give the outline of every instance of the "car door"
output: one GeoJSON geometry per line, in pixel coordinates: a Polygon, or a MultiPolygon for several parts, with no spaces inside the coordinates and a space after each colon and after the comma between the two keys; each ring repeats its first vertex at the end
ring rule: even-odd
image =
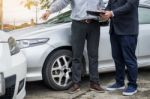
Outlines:
{"type": "Polygon", "coordinates": [[[104,70],[108,71],[113,68],[114,68],[114,64],[113,63],[111,51],[110,39],[109,30],[109,26],[105,26],[101,27],[100,33],[101,31],[100,35],[99,50],[99,70],[102,71],[106,71],[104,70]]]}
{"type": "Polygon", "coordinates": [[[140,7],[139,10],[139,23],[140,21],[139,30],[139,50],[138,54],[139,52],[138,60],[139,66],[143,66],[150,65],[150,7],[140,7]]]}

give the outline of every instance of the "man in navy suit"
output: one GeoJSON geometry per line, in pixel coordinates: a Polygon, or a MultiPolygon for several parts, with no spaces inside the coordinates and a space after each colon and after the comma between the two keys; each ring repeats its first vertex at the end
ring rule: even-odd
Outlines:
{"type": "Polygon", "coordinates": [[[112,57],[113,57],[116,69],[116,82],[106,88],[107,90],[111,91],[119,89],[124,89],[123,91],[123,95],[132,95],[136,93],[137,91],[137,82],[136,84],[138,71],[137,66],[137,59],[135,53],[136,48],[137,44],[137,39],[139,31],[138,12],[138,10],[139,0],[109,0],[109,2],[106,8],[106,11],[104,15],[101,15],[101,19],[102,18],[106,20],[110,18],[110,38],[112,49],[112,57]],[[125,82],[124,84],[125,76],[125,65],[127,68],[127,76],[129,83],[128,81],[128,85],[125,89],[125,82]]]}

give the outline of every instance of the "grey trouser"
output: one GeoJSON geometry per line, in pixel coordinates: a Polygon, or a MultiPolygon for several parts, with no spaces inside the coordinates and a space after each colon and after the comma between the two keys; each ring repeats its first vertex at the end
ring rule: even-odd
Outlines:
{"type": "Polygon", "coordinates": [[[90,82],[97,83],[99,83],[98,65],[98,49],[99,45],[100,31],[100,27],[99,22],[95,21],[91,23],[85,23],[78,21],[73,20],[72,23],[72,48],[73,52],[72,69],[72,79],[73,83],[77,83],[76,84],[80,83],[81,79],[81,67],[83,66],[82,62],[83,56],[83,52],[86,39],[87,41],[87,47],[89,63],[90,82]]]}

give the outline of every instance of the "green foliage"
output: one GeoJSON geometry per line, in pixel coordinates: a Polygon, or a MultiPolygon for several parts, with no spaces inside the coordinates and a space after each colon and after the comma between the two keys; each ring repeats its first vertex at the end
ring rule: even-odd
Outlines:
{"type": "Polygon", "coordinates": [[[24,7],[30,10],[33,6],[39,6],[41,10],[42,9],[48,9],[50,7],[51,3],[55,1],[56,0],[39,0],[39,2],[36,1],[38,0],[24,0],[20,3],[24,5],[24,7]]]}
{"type": "Polygon", "coordinates": [[[50,7],[51,3],[55,1],[56,0],[40,0],[41,9],[48,9],[50,7]]]}
{"type": "Polygon", "coordinates": [[[26,0],[21,2],[23,3],[23,4],[25,8],[30,9],[34,6],[38,6],[38,2],[34,0],[26,0]]]}
{"type": "Polygon", "coordinates": [[[40,0],[41,2],[40,1],[41,9],[48,9],[50,6],[50,1],[48,0],[40,0]]]}

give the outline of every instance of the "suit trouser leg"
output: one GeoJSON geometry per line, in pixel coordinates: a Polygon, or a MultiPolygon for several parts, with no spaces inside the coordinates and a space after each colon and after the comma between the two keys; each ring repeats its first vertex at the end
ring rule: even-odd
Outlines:
{"type": "Polygon", "coordinates": [[[137,58],[135,53],[137,44],[137,36],[135,35],[133,36],[120,36],[120,40],[122,51],[123,56],[124,58],[125,64],[127,67],[127,76],[129,81],[128,85],[130,85],[134,87],[137,87],[136,81],[137,79],[138,71],[137,66],[138,68],[137,63],[137,58]]]}
{"type": "Polygon", "coordinates": [[[98,52],[99,48],[98,50],[99,45],[100,33],[100,27],[98,23],[95,23],[89,26],[89,31],[87,37],[87,49],[88,53],[89,65],[90,81],[90,82],[95,83],[99,83],[99,79],[98,66],[98,52]]]}
{"type": "Polygon", "coordinates": [[[116,78],[116,83],[122,86],[124,85],[125,73],[125,66],[124,59],[122,53],[121,45],[120,44],[119,37],[118,36],[114,34],[110,34],[110,38],[112,51],[112,56],[115,64],[116,70],[116,74],[115,78],[116,76],[115,80],[116,78]]]}
{"type": "Polygon", "coordinates": [[[81,72],[82,60],[84,47],[86,36],[86,26],[79,22],[73,21],[72,24],[72,37],[71,35],[72,41],[72,49],[73,53],[72,66],[72,79],[73,83],[79,84],[79,83],[81,80],[81,72]]]}

